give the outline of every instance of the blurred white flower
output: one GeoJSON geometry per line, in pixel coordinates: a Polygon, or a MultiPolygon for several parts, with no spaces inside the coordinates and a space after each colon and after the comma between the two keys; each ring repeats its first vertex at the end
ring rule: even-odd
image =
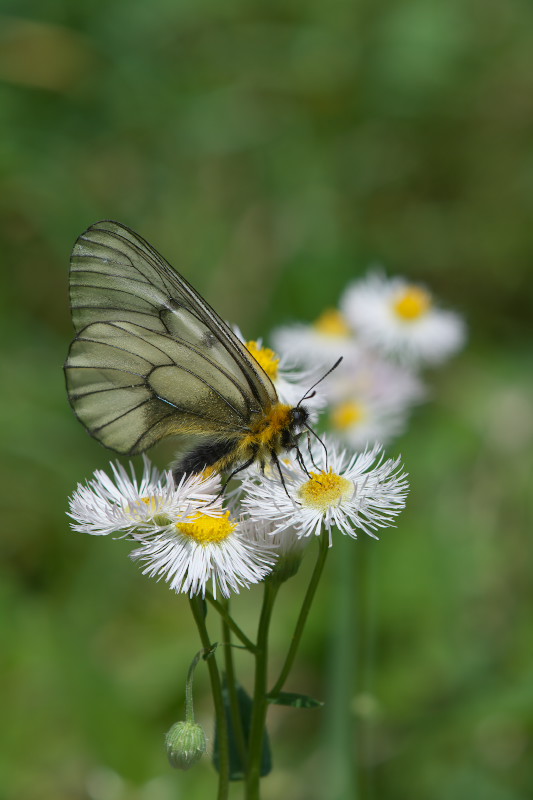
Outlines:
{"type": "Polygon", "coordinates": [[[327,308],[313,324],[296,323],[279,327],[272,332],[271,339],[276,350],[284,355],[295,363],[300,364],[315,371],[322,371],[332,366],[340,356],[347,357],[357,351],[358,347],[353,331],[339,310],[327,308]]]}
{"type": "Polygon", "coordinates": [[[410,284],[402,278],[388,278],[377,272],[360,281],[356,281],[348,286],[341,299],[340,306],[346,318],[357,331],[361,342],[389,356],[394,356],[413,364],[439,364],[463,347],[466,336],[465,324],[462,318],[454,312],[442,310],[435,307],[430,293],[423,287],[410,284]]]}
{"type": "Polygon", "coordinates": [[[378,442],[384,444],[404,432],[411,406],[424,400],[426,392],[421,380],[409,368],[385,360],[376,355],[361,351],[358,357],[344,360],[327,383],[329,419],[332,432],[354,448],[360,449],[378,442]]]}
{"type": "Polygon", "coordinates": [[[292,528],[300,538],[319,534],[324,526],[330,533],[333,526],[356,539],[358,528],[375,538],[374,530],[392,525],[396,516],[404,508],[408,484],[399,459],[384,460],[382,447],[378,446],[359,454],[352,455],[338,449],[330,438],[324,437],[325,450],[319,442],[311,446],[313,466],[308,473],[295,462],[281,464],[285,485],[273,476],[248,476],[245,480],[242,504],[251,520],[268,521],[272,526],[272,532],[281,535],[283,531],[292,528]]]}

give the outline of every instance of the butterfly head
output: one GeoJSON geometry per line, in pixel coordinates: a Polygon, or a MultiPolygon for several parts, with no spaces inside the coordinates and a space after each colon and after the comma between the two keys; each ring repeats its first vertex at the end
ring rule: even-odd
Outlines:
{"type": "Polygon", "coordinates": [[[284,449],[289,449],[298,446],[298,440],[300,435],[307,426],[309,416],[309,412],[305,406],[299,404],[290,410],[289,422],[283,431],[281,444],[284,449]]]}

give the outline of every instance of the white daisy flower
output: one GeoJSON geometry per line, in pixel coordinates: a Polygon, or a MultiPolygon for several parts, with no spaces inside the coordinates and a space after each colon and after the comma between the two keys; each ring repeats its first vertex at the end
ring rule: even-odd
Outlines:
{"type": "Polygon", "coordinates": [[[94,478],[85,485],[79,484],[69,501],[69,515],[74,521],[71,525],[73,530],[94,535],[107,535],[111,534],[132,535],[152,532],[165,526],[178,515],[202,508],[206,513],[210,513],[210,507],[221,491],[220,478],[215,474],[209,476],[199,475],[184,476],[176,487],[171,472],[159,472],[144,455],[141,481],[136,478],[131,462],[129,474],[119,462],[111,463],[112,479],[102,470],[95,471],[94,478]]]}
{"type": "Polygon", "coordinates": [[[175,592],[205,596],[207,584],[211,581],[214,596],[218,587],[226,598],[233,592],[238,593],[241,587],[248,587],[263,580],[271,571],[277,558],[270,548],[250,538],[244,525],[221,508],[219,516],[208,515],[202,512],[183,517],[154,536],[143,538],[141,546],[131,553],[131,558],[145,563],[143,574],[164,579],[175,592]]]}
{"type": "Polygon", "coordinates": [[[354,448],[360,449],[378,442],[385,444],[402,433],[405,429],[409,413],[413,405],[422,401],[427,393],[420,379],[409,369],[368,353],[361,352],[358,358],[345,360],[333,375],[327,387],[329,404],[329,421],[333,434],[354,448]]]}
{"type": "Polygon", "coordinates": [[[388,355],[396,356],[408,362],[424,364],[439,364],[463,347],[466,336],[464,321],[457,313],[435,308],[430,292],[421,286],[410,284],[402,278],[389,278],[377,272],[371,274],[365,279],[352,283],[346,290],[339,304],[345,316],[357,330],[361,341],[388,355]]]}
{"type": "Polygon", "coordinates": [[[320,535],[323,525],[329,532],[331,545],[331,531],[334,526],[343,533],[356,538],[358,528],[376,539],[374,530],[392,525],[396,516],[404,507],[408,484],[399,459],[384,459],[382,446],[378,445],[360,454],[351,455],[337,449],[331,440],[325,436],[324,441],[327,452],[318,443],[311,448],[314,465],[308,473],[295,463],[290,466],[282,465],[285,485],[273,476],[260,479],[251,475],[245,480],[245,492],[242,503],[250,519],[265,520],[272,524],[272,531],[278,534],[292,527],[300,537],[320,535]]]}
{"type": "Polygon", "coordinates": [[[271,339],[276,350],[283,353],[295,363],[303,365],[314,370],[322,370],[332,366],[340,356],[346,357],[354,353],[358,347],[353,331],[345,317],[336,309],[326,309],[316,321],[311,324],[295,323],[291,325],[281,326],[272,332],[271,339]]]}
{"type": "Polygon", "coordinates": [[[129,536],[140,545],[130,556],[144,563],[143,573],[165,579],[174,591],[205,595],[207,582],[212,581],[214,593],[218,585],[225,597],[243,587],[261,581],[271,570],[277,557],[271,549],[248,537],[238,520],[232,519],[219,500],[220,480],[217,475],[185,475],[176,487],[171,472],[160,473],[145,456],[143,475],[138,483],[131,466],[131,475],[119,464],[112,465],[113,478],[98,470],[86,486],[79,485],[70,501],[69,515],[73,520],[71,527],[76,531],[99,535],[115,534],[122,537],[129,536]]]}

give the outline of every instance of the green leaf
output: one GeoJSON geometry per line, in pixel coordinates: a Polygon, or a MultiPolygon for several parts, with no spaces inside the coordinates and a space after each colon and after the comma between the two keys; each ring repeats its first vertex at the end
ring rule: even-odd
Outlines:
{"type": "MultiPolygon", "coordinates": [[[[230,780],[236,781],[244,779],[247,765],[241,761],[234,727],[232,719],[227,678],[223,675],[223,697],[225,712],[229,735],[230,780]]],[[[235,689],[245,744],[248,745],[250,732],[253,703],[252,699],[246,691],[240,684],[236,683],[235,689]]],[[[264,732],[260,774],[262,778],[269,774],[272,768],[272,760],[268,734],[266,728],[264,732]]],[[[219,747],[218,726],[215,726],[215,732],[213,756],[213,763],[217,771],[219,771],[220,759],[219,747]]]]}
{"type": "Polygon", "coordinates": [[[266,697],[269,703],[278,705],[309,709],[316,708],[323,706],[324,702],[313,698],[304,694],[288,692],[279,692],[275,697],[270,696],[266,697]]]}

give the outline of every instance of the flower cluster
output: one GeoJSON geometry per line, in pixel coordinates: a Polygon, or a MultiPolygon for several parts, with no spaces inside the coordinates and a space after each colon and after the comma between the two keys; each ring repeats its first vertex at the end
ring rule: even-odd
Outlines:
{"type": "Polygon", "coordinates": [[[143,564],[143,574],[166,580],[174,591],[204,596],[210,581],[215,595],[218,587],[226,597],[271,575],[281,582],[296,572],[310,536],[320,532],[322,524],[330,531],[334,524],[343,532],[355,537],[358,529],[374,535],[373,531],[391,524],[405,504],[407,484],[398,461],[383,460],[381,448],[350,457],[326,442],[327,455],[322,447],[313,447],[310,453],[315,472],[309,472],[292,460],[282,466],[283,483],[273,470],[249,470],[238,489],[228,496],[231,509],[222,498],[219,477],[193,474],[174,485],[171,472],[159,473],[144,456],[143,476],[139,482],[119,464],[112,465],[113,481],[105,472],[97,471],[90,482],[79,486],[71,498],[69,514],[75,531],[99,535],[113,535],[131,539],[137,545],[130,558],[143,564]]]}
{"type": "Polygon", "coordinates": [[[296,406],[304,397],[313,423],[322,410],[329,433],[320,438],[303,440],[301,449],[261,468],[253,466],[242,472],[238,484],[223,492],[220,476],[209,473],[185,476],[176,485],[171,472],[160,472],[144,457],[142,479],[119,464],[111,464],[111,476],[100,470],[71,496],[69,513],[74,531],[128,538],[136,544],[130,558],[140,563],[144,574],[166,580],[173,591],[204,597],[209,584],[225,596],[268,578],[282,582],[296,573],[308,542],[325,530],[332,544],[335,529],[355,539],[359,530],[375,538],[378,530],[392,525],[405,503],[408,487],[400,459],[385,459],[383,444],[403,432],[411,407],[425,398],[425,388],[419,373],[421,366],[440,363],[462,345],[466,332],[459,316],[436,307],[427,289],[375,273],[348,286],[337,309],[325,310],[313,325],[300,324],[277,329],[272,336],[276,352],[257,340],[246,341],[238,330],[234,330],[273,383],[281,402],[296,406]],[[342,355],[342,363],[321,383],[320,379],[342,355]],[[321,393],[309,390],[318,380],[321,393]]]}
{"type": "Polygon", "coordinates": [[[426,287],[408,283],[404,278],[388,278],[378,270],[364,278],[352,282],[343,293],[338,308],[325,310],[313,324],[306,325],[299,323],[278,328],[272,335],[274,345],[301,368],[322,369],[323,373],[342,355],[344,360],[321,387],[328,415],[327,424],[333,435],[347,446],[360,448],[377,443],[386,443],[404,432],[412,407],[426,398],[427,392],[420,374],[422,367],[440,364],[461,348],[465,339],[465,327],[462,318],[454,312],[439,309],[426,287]]]}

